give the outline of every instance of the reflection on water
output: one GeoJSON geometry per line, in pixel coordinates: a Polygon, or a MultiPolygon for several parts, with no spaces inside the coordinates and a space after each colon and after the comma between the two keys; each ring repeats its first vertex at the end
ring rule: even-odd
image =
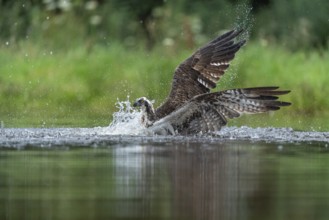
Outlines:
{"type": "Polygon", "coordinates": [[[0,149],[0,219],[165,219],[276,219],[329,219],[329,169],[328,150],[325,144],[277,144],[231,142],[210,144],[182,143],[178,145],[157,144],[137,145],[115,145],[98,148],[78,147],[69,148],[65,146],[45,149],[32,147],[22,150],[0,149]]]}

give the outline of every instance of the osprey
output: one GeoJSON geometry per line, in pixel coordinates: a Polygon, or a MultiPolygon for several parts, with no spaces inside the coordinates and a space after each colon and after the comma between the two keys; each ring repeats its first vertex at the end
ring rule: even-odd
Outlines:
{"type": "Polygon", "coordinates": [[[144,97],[137,99],[133,106],[136,107],[141,107],[142,115],[141,121],[144,126],[154,133],[163,135],[172,134],[170,135],[181,134],[185,135],[192,134],[201,134],[220,130],[222,126],[227,125],[227,119],[237,118],[244,113],[260,113],[277,110],[284,106],[288,106],[292,103],[279,101],[277,96],[289,93],[291,91],[279,91],[277,86],[265,87],[245,88],[225,90],[211,93],[210,89],[216,88],[216,84],[229,66],[229,62],[235,57],[235,53],[245,44],[246,40],[237,41],[236,39],[244,30],[232,30],[218,37],[199,49],[190,57],[183,62],[176,68],[173,79],[171,91],[165,102],[159,107],[155,109],[150,101],[144,97]]]}

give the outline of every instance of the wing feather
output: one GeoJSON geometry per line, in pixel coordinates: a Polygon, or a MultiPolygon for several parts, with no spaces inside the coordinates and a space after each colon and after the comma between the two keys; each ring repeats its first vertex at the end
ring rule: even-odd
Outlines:
{"type": "Polygon", "coordinates": [[[277,100],[279,95],[283,95],[291,92],[287,90],[276,90],[280,87],[259,87],[257,88],[252,88],[236,89],[228,90],[217,92],[201,95],[195,98],[196,102],[204,101],[203,102],[211,103],[212,105],[220,107],[221,112],[229,118],[237,117],[244,113],[250,114],[259,113],[276,110],[278,110],[282,107],[291,105],[291,103],[277,100]]]}
{"type": "Polygon", "coordinates": [[[203,94],[195,97],[188,102],[182,107],[175,111],[171,114],[154,123],[155,128],[159,127],[163,128],[164,125],[169,126],[173,130],[175,134],[191,134],[206,133],[210,131],[218,131],[223,126],[227,124],[227,119],[230,119],[238,117],[242,114],[247,113],[252,114],[278,110],[282,107],[292,104],[288,102],[278,101],[278,95],[283,95],[288,93],[291,91],[277,90],[279,87],[260,87],[256,88],[234,89],[211,93],[203,94]]]}
{"type": "Polygon", "coordinates": [[[159,120],[177,109],[194,97],[198,95],[210,92],[210,89],[215,88],[217,83],[226,70],[229,66],[229,62],[234,58],[236,52],[247,42],[243,40],[236,42],[235,38],[241,34],[244,30],[232,30],[218,37],[203,47],[198,50],[190,57],[183,62],[176,68],[170,93],[167,99],[160,107],[156,109],[156,114],[159,120]]]}

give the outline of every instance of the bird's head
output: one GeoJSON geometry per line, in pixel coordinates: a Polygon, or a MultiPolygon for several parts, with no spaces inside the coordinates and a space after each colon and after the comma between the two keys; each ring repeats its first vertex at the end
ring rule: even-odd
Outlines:
{"type": "Polygon", "coordinates": [[[143,109],[147,109],[154,106],[152,104],[147,98],[143,97],[142,97],[140,98],[139,98],[134,102],[133,107],[141,107],[143,109]]]}
{"type": "Polygon", "coordinates": [[[156,119],[156,117],[152,102],[147,99],[148,98],[142,97],[140,98],[139,98],[134,102],[133,107],[140,107],[143,113],[142,120],[142,124],[143,124],[147,127],[151,126],[156,119]]]}

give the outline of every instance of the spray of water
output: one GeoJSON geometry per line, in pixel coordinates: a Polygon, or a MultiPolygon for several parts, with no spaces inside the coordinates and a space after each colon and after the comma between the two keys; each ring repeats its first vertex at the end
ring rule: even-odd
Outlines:
{"type": "Polygon", "coordinates": [[[118,111],[113,114],[113,120],[110,125],[106,129],[106,133],[116,135],[120,134],[121,135],[138,135],[145,134],[146,130],[141,124],[140,122],[141,116],[141,112],[133,108],[130,101],[129,100],[129,96],[126,101],[119,101],[119,99],[116,103],[116,107],[118,108],[118,111]]]}

